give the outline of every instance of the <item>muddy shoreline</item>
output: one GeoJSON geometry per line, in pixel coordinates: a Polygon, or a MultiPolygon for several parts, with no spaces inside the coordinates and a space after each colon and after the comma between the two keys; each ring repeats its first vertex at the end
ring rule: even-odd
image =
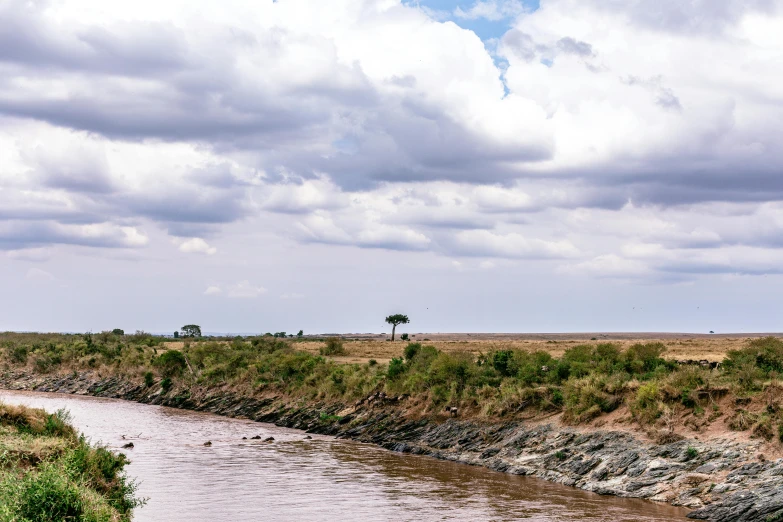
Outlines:
{"type": "Polygon", "coordinates": [[[660,445],[645,442],[628,433],[615,431],[577,428],[520,421],[490,423],[461,419],[409,418],[404,415],[404,398],[374,396],[351,406],[291,402],[282,397],[243,397],[226,391],[194,387],[188,390],[173,388],[165,392],[158,385],[150,387],[112,377],[102,378],[89,372],[41,375],[10,371],[0,375],[0,386],[6,389],[64,393],[121,399],[237,417],[375,444],[393,451],[425,455],[446,460],[481,466],[497,471],[531,476],[601,494],[654,500],[691,509],[687,516],[694,519],[727,522],[783,521],[783,460],[761,461],[758,457],[759,443],[724,440],[705,442],[687,439],[660,445]]]}

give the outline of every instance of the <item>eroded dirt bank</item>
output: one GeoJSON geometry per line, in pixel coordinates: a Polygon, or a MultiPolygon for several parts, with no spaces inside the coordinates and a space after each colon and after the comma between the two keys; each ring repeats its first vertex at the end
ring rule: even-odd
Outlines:
{"type": "Polygon", "coordinates": [[[468,419],[423,417],[406,415],[404,399],[374,395],[355,405],[304,404],[281,397],[243,397],[224,390],[193,388],[187,391],[173,388],[165,392],[158,386],[149,387],[115,378],[103,378],[88,372],[59,375],[32,375],[22,372],[6,372],[0,378],[0,386],[8,389],[67,393],[115,398],[208,412],[231,417],[241,417],[376,444],[391,450],[432,456],[436,458],[483,466],[497,471],[532,476],[602,494],[651,499],[691,508],[690,518],[715,521],[783,521],[783,459],[763,461],[758,458],[760,443],[721,439],[708,441],[682,440],[661,445],[648,442],[627,432],[565,427],[556,423],[526,422],[487,423],[468,419]]]}

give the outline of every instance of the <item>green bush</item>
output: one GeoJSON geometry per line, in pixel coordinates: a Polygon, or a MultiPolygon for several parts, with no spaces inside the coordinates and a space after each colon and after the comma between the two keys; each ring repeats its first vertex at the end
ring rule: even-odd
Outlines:
{"type": "Polygon", "coordinates": [[[155,360],[155,364],[160,368],[161,374],[165,377],[170,377],[180,375],[187,365],[185,357],[183,353],[177,350],[168,350],[155,360]]]}
{"type": "Polygon", "coordinates": [[[631,411],[637,419],[643,422],[652,422],[660,417],[662,413],[661,404],[661,391],[658,382],[649,382],[641,385],[638,389],[634,400],[631,405],[631,411]]]}
{"type": "Polygon", "coordinates": [[[404,358],[408,361],[412,361],[421,350],[423,346],[419,343],[409,343],[404,350],[404,358]]]}
{"type": "Polygon", "coordinates": [[[732,350],[728,352],[723,364],[724,371],[732,376],[740,389],[746,391],[755,391],[761,389],[760,381],[769,377],[773,373],[778,374],[783,373],[783,341],[774,337],[751,340],[747,347],[740,350],[732,350]]]}
{"type": "Polygon", "coordinates": [[[46,465],[40,473],[29,473],[21,480],[18,504],[16,511],[21,520],[38,521],[51,521],[84,520],[84,499],[77,485],[51,465],[46,465]]]}
{"type": "Polygon", "coordinates": [[[9,356],[12,363],[17,364],[26,364],[28,357],[28,348],[25,346],[13,346],[10,350],[9,356]]]}
{"type": "Polygon", "coordinates": [[[320,349],[320,354],[328,356],[340,355],[344,355],[346,351],[344,347],[343,342],[340,338],[335,337],[331,337],[326,339],[326,345],[320,349]]]}
{"type": "Polygon", "coordinates": [[[625,353],[625,368],[628,373],[633,374],[647,374],[653,372],[660,366],[666,366],[666,361],[660,356],[666,351],[666,347],[661,343],[647,343],[645,344],[637,343],[627,349],[625,353]]]}
{"type": "Polygon", "coordinates": [[[172,386],[173,382],[171,378],[167,377],[161,381],[160,385],[164,392],[168,392],[172,386]]]}
{"type": "Polygon", "coordinates": [[[394,358],[390,361],[387,372],[387,377],[392,380],[397,378],[405,372],[405,366],[403,360],[399,358],[394,358]]]}
{"type": "Polygon", "coordinates": [[[0,404],[0,423],[3,427],[3,437],[35,457],[24,462],[8,460],[0,470],[0,520],[26,522],[72,521],[95,522],[129,522],[132,510],[144,503],[134,497],[136,485],[124,475],[123,469],[127,461],[123,455],[117,455],[102,447],[91,447],[83,437],[77,437],[74,428],[67,423],[68,415],[63,410],[51,415],[42,410],[0,404]],[[59,438],[57,452],[40,452],[51,443],[39,444],[38,437],[59,438]]]}
{"type": "Polygon", "coordinates": [[[149,372],[145,372],[144,377],[144,382],[146,387],[151,387],[154,383],[154,378],[153,373],[148,371],[149,372]]]}
{"type": "Polygon", "coordinates": [[[492,354],[492,366],[501,376],[508,376],[515,375],[519,369],[514,362],[514,353],[510,350],[500,350],[502,351],[497,351],[492,354]]]}
{"type": "Polygon", "coordinates": [[[568,422],[584,422],[592,419],[603,413],[611,412],[621,404],[622,400],[620,396],[616,395],[618,383],[612,382],[605,376],[594,375],[578,379],[571,379],[565,384],[563,396],[564,402],[564,419],[568,422]]]}

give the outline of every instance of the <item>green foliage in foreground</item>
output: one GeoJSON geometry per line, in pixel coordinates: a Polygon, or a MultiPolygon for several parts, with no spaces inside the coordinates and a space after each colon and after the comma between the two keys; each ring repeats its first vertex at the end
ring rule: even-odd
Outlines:
{"type": "MultiPolygon", "coordinates": [[[[783,370],[783,341],[772,337],[750,341],[746,348],[729,353],[721,369],[712,370],[696,365],[681,366],[664,358],[666,347],[660,343],[639,343],[625,349],[611,343],[593,343],[569,347],[559,358],[544,351],[498,349],[481,355],[442,351],[422,343],[408,343],[390,363],[339,363],[327,356],[345,354],[342,339],[329,339],[320,356],[296,350],[297,341],[271,335],[217,340],[190,337],[176,349],[166,349],[161,339],[141,333],[119,337],[107,332],[93,335],[0,334],[0,364],[6,367],[23,367],[36,372],[69,371],[96,368],[142,382],[150,388],[158,381],[164,393],[186,393],[191,386],[229,386],[238,393],[272,392],[295,398],[349,403],[381,390],[391,395],[409,394],[423,405],[455,405],[488,416],[513,415],[531,408],[549,412],[563,411],[566,422],[585,422],[627,404],[633,417],[644,423],[670,424],[676,413],[688,408],[696,417],[715,407],[715,398],[729,392],[743,396],[770,392],[783,370]]],[[[738,419],[733,424],[768,438],[776,437],[776,427],[783,424],[783,410],[772,397],[770,411],[766,415],[738,419]]]]}
{"type": "Polygon", "coordinates": [[[63,410],[51,415],[43,410],[0,404],[0,509],[0,522],[56,522],[63,521],[112,522],[129,521],[133,509],[143,503],[134,497],[135,485],[122,473],[127,461],[123,454],[116,455],[105,448],[88,444],[68,423],[68,416],[63,410]]]}

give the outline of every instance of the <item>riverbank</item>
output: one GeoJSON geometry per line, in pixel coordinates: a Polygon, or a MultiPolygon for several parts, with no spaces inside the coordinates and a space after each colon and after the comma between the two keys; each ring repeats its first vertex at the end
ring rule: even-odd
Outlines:
{"type": "Polygon", "coordinates": [[[133,508],[142,504],[134,496],[135,485],[122,474],[127,461],[124,455],[113,453],[102,447],[89,445],[69,423],[66,412],[48,413],[44,410],[4,404],[0,403],[0,521],[7,522],[22,520],[36,521],[51,520],[78,520],[86,522],[115,522],[130,521],[133,508]]]}
{"type": "Polygon", "coordinates": [[[436,458],[483,466],[497,471],[532,476],[602,494],[649,499],[689,507],[691,518],[718,521],[757,521],[780,520],[783,513],[783,459],[771,460],[758,458],[764,449],[764,441],[714,437],[703,440],[683,439],[659,444],[625,430],[564,426],[556,417],[496,422],[432,414],[422,416],[408,398],[375,393],[350,405],[324,401],[306,401],[277,394],[246,396],[216,387],[190,386],[186,389],[179,387],[150,386],[115,376],[103,377],[92,371],[42,375],[24,371],[7,370],[0,377],[0,386],[8,389],[66,393],[116,398],[238,417],[376,444],[391,450],[432,456],[436,458]]]}

